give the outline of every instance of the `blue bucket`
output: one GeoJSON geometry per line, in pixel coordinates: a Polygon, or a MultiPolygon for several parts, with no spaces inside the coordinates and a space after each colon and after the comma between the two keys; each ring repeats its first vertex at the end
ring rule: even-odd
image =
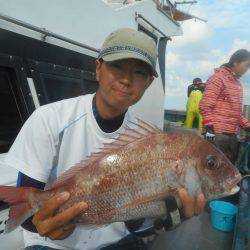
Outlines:
{"type": "Polygon", "coordinates": [[[226,232],[230,232],[234,230],[234,227],[236,219],[236,215],[238,211],[238,208],[234,205],[228,202],[220,201],[211,201],[209,205],[210,205],[211,211],[211,220],[213,227],[221,231],[226,232]]]}

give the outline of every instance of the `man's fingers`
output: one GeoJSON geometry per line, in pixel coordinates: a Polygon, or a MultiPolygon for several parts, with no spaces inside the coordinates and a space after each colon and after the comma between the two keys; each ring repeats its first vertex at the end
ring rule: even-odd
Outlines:
{"type": "Polygon", "coordinates": [[[59,228],[59,229],[53,231],[48,234],[47,237],[52,240],[56,240],[60,239],[60,236],[64,234],[64,229],[63,228],[59,228]]]}
{"type": "Polygon", "coordinates": [[[42,224],[38,225],[38,231],[40,235],[44,235],[57,229],[68,223],[82,212],[87,209],[87,203],[83,202],[80,202],[60,213],[55,216],[48,219],[44,220],[42,224]]]}
{"type": "Polygon", "coordinates": [[[205,198],[203,194],[199,194],[196,200],[195,213],[195,215],[199,215],[201,213],[205,206],[205,198]]]}
{"type": "Polygon", "coordinates": [[[41,221],[48,218],[49,217],[53,216],[56,210],[63,204],[67,201],[70,195],[68,192],[64,192],[54,196],[44,203],[40,210],[35,214],[32,221],[34,225],[35,225],[41,221]]]}
{"type": "Polygon", "coordinates": [[[71,235],[75,228],[75,226],[70,229],[66,231],[64,231],[64,233],[57,239],[62,240],[66,238],[70,235],[71,235]]]}
{"type": "Polygon", "coordinates": [[[67,224],[69,225],[66,225],[62,227],[60,227],[60,228],[49,233],[48,236],[51,240],[62,240],[64,239],[72,233],[75,228],[75,225],[71,224],[67,224]]]}
{"type": "Polygon", "coordinates": [[[184,216],[186,219],[190,218],[194,215],[198,215],[201,213],[205,206],[205,198],[203,194],[199,194],[195,202],[192,199],[186,190],[182,188],[182,189],[179,190],[179,195],[183,206],[183,210],[184,216]]]}
{"type": "Polygon", "coordinates": [[[191,218],[194,214],[194,203],[191,198],[188,194],[186,190],[184,189],[180,189],[179,191],[179,195],[181,199],[183,206],[183,211],[185,218],[191,218]]]}

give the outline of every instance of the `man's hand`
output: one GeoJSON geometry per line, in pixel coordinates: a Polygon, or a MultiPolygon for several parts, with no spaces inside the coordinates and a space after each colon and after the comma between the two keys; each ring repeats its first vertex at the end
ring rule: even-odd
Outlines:
{"type": "Polygon", "coordinates": [[[64,192],[53,197],[44,203],[42,207],[34,216],[32,222],[36,227],[40,235],[48,237],[52,240],[60,240],[64,239],[70,235],[74,231],[75,227],[71,222],[74,218],[87,209],[87,204],[84,202],[80,202],[60,213],[55,215],[56,211],[68,200],[70,195],[68,192],[64,192]]]}
{"type": "Polygon", "coordinates": [[[166,231],[173,229],[177,226],[181,224],[183,220],[191,218],[191,217],[199,215],[201,213],[205,206],[205,199],[203,194],[198,195],[198,196],[195,201],[193,200],[186,190],[187,189],[181,188],[178,192],[181,204],[177,202],[179,201],[174,196],[170,196],[165,200],[166,204],[167,212],[167,217],[163,220],[156,220],[155,227],[157,229],[161,228],[162,224],[166,231]],[[179,206],[182,205],[182,207],[179,206]]]}
{"type": "Polygon", "coordinates": [[[180,189],[179,192],[179,196],[181,200],[183,206],[183,210],[184,216],[186,219],[190,218],[195,215],[199,215],[201,213],[205,206],[205,199],[203,194],[198,195],[195,202],[193,202],[190,196],[186,190],[184,189],[180,189]]]}

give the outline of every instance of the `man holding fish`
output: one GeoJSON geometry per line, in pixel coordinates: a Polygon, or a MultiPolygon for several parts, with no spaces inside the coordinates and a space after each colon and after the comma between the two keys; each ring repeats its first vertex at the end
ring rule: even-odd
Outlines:
{"type": "Polygon", "coordinates": [[[157,75],[155,68],[157,57],[157,48],[153,40],[143,33],[130,29],[120,29],[110,34],[105,41],[96,63],[96,78],[99,83],[99,88],[96,94],[82,96],[61,101],[40,107],[31,116],[24,125],[16,139],[6,158],[6,163],[20,171],[18,181],[18,186],[35,187],[31,188],[0,187],[0,197],[11,205],[6,231],[11,231],[23,222],[25,245],[27,249],[36,249],[41,246],[46,249],[146,249],[142,242],[129,234],[126,224],[131,232],[131,223],[124,223],[128,221],[143,223],[144,218],[158,218],[165,229],[180,222],[181,210],[184,218],[189,218],[200,213],[204,208],[206,200],[232,192],[240,178],[239,174],[225,157],[214,146],[203,139],[192,134],[167,134],[135,118],[128,108],[139,100],[157,75]],[[103,148],[99,153],[95,150],[99,148],[103,148]],[[46,192],[37,189],[44,189],[46,183],[46,192]],[[176,200],[168,197],[175,196],[176,200]],[[192,151],[189,145],[193,145],[192,151]]]}

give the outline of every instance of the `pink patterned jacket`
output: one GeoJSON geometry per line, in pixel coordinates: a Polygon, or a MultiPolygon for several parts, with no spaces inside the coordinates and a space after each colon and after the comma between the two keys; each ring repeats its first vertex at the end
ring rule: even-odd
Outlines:
{"type": "Polygon", "coordinates": [[[243,90],[242,86],[240,82],[234,73],[229,69],[225,67],[220,67],[222,68],[215,69],[215,74],[210,77],[207,82],[203,97],[200,103],[200,112],[203,117],[203,125],[213,125],[214,129],[216,133],[220,133],[224,132],[236,134],[238,127],[250,127],[250,124],[242,114],[242,108],[243,90]]]}

